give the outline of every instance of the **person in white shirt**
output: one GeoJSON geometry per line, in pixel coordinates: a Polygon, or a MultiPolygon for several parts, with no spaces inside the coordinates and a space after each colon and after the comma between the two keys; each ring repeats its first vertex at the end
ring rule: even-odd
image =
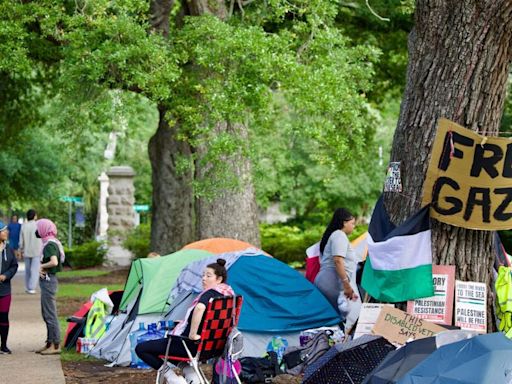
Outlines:
{"type": "Polygon", "coordinates": [[[39,277],[40,261],[42,244],[41,239],[36,237],[37,226],[36,225],[37,215],[35,210],[31,209],[26,212],[27,221],[22,225],[20,233],[19,249],[25,262],[25,292],[29,294],[35,294],[39,277]]]}

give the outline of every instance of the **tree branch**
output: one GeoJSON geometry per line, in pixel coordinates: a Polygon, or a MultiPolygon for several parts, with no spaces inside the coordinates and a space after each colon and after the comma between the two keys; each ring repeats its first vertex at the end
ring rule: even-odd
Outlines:
{"type": "Polygon", "coordinates": [[[386,21],[388,22],[391,20],[388,18],[384,18],[377,14],[372,8],[369,3],[369,0],[366,0],[366,4],[371,13],[376,17],[382,21],[386,21]]]}

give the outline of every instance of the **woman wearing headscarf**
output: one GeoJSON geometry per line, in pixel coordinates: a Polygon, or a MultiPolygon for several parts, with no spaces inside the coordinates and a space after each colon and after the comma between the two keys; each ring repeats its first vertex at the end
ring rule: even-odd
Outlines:
{"type": "MultiPolygon", "coordinates": [[[[186,343],[193,356],[197,351],[199,340],[205,313],[208,303],[211,298],[234,295],[232,288],[226,283],[227,277],[227,271],[225,267],[226,260],[220,258],[214,263],[208,264],[205,269],[202,276],[202,283],[203,291],[198,295],[189,308],[185,316],[184,321],[180,322],[172,331],[169,355],[185,357],[188,356],[179,336],[187,337],[186,343]]],[[[139,358],[156,370],[162,369],[161,373],[168,384],[196,384],[201,381],[191,366],[187,366],[183,368],[184,377],[177,375],[170,366],[162,367],[163,361],[159,356],[165,354],[168,342],[167,337],[162,339],[152,340],[138,344],[135,350],[139,358]]],[[[170,361],[177,364],[179,362],[170,361]]]]}
{"type": "Polygon", "coordinates": [[[62,244],[57,238],[57,230],[56,226],[51,220],[45,219],[41,219],[36,222],[37,230],[36,236],[40,237],[42,241],[42,250],[40,270],[41,308],[43,320],[46,324],[47,330],[47,338],[44,346],[35,352],[44,355],[58,354],[61,352],[60,343],[60,330],[56,302],[56,295],[58,288],[58,282],[56,274],[62,269],[61,266],[65,256],[62,244]]]}
{"type": "Polygon", "coordinates": [[[355,218],[349,211],[343,208],[337,208],[334,213],[331,221],[324,232],[320,245],[320,270],[315,279],[314,283],[324,295],[335,309],[341,314],[338,305],[338,298],[342,291],[347,300],[357,300],[358,296],[351,285],[351,281],[354,281],[357,266],[354,252],[350,244],[348,237],[353,231],[355,226],[355,218]]]}
{"type": "Polygon", "coordinates": [[[9,330],[9,321],[8,317],[11,301],[11,280],[16,273],[18,268],[18,264],[13,250],[7,245],[8,233],[7,225],[0,221],[0,302],[0,354],[11,354],[11,352],[7,346],[7,341],[9,330]]]}

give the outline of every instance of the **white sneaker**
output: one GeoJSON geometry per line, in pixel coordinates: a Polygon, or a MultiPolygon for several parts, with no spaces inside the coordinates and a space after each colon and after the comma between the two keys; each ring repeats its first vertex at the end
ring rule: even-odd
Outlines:
{"type": "Polygon", "coordinates": [[[187,382],[184,377],[177,375],[174,371],[174,370],[169,368],[168,370],[167,370],[163,373],[165,380],[167,384],[187,384],[187,382]]]}
{"type": "Polygon", "coordinates": [[[199,384],[202,382],[201,381],[198,375],[192,366],[188,366],[183,368],[183,374],[185,378],[187,384],[199,384]]]}

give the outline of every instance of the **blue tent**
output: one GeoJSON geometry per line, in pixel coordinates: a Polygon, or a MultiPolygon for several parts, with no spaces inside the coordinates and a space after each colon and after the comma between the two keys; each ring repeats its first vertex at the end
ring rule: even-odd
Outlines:
{"type": "Polygon", "coordinates": [[[512,359],[510,358],[512,350],[512,342],[501,333],[493,333],[478,336],[443,346],[435,351],[421,363],[410,371],[400,380],[398,384],[462,384],[487,384],[512,383],[512,359]]]}
{"type": "Polygon", "coordinates": [[[237,294],[243,295],[244,300],[238,328],[243,331],[274,333],[299,331],[311,328],[336,325],[340,320],[339,316],[320,291],[300,273],[279,260],[266,256],[260,256],[240,257],[229,269],[229,283],[237,294]]]}

